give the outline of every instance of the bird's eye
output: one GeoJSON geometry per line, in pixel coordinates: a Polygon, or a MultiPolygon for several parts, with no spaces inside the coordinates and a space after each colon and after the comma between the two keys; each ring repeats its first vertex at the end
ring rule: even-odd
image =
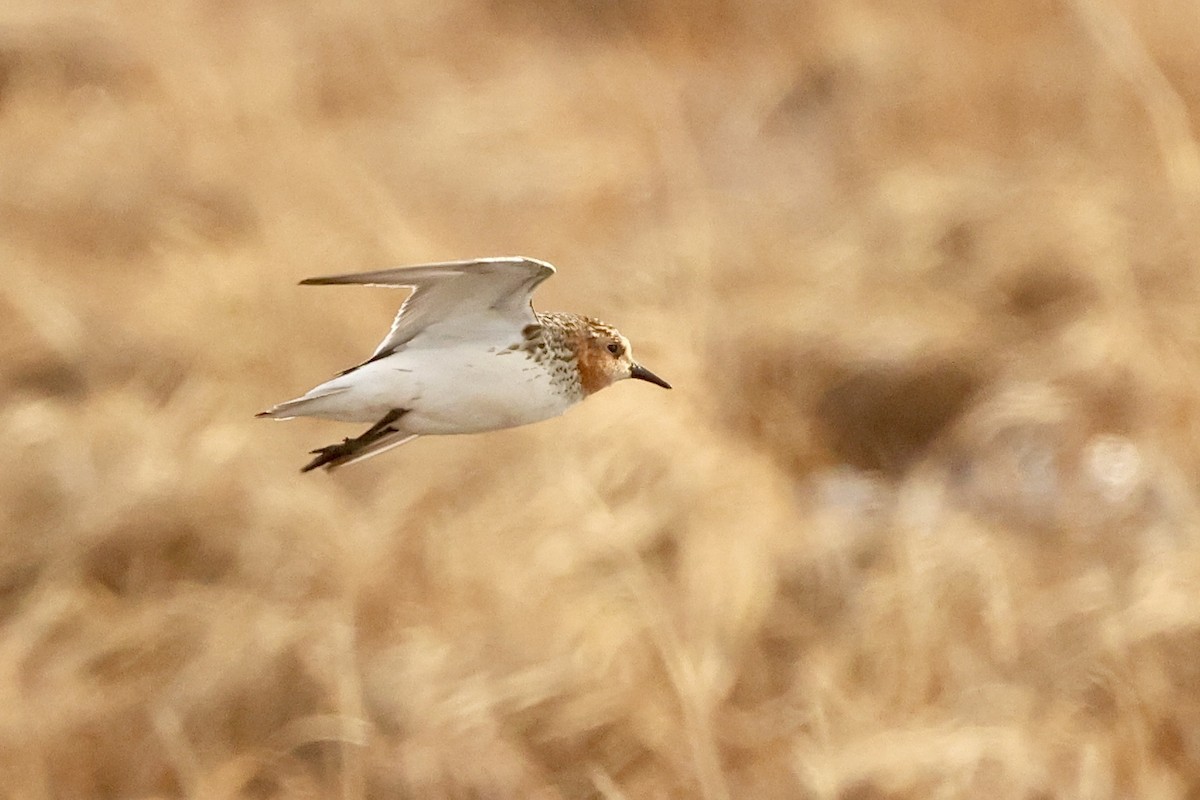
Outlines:
{"type": "Polygon", "coordinates": [[[612,342],[607,345],[607,349],[609,353],[615,356],[619,356],[622,352],[622,348],[620,344],[616,342],[612,342]]]}

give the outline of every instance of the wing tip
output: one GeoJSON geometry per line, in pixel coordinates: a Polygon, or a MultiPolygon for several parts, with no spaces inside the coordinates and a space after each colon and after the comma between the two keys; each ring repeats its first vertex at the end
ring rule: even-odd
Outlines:
{"type": "MultiPolygon", "coordinates": [[[[385,270],[369,272],[311,277],[300,280],[297,285],[371,284],[374,280],[394,279],[408,270],[433,269],[441,268],[450,271],[461,271],[466,266],[505,263],[514,264],[523,263],[535,265],[544,272],[547,277],[557,272],[553,264],[544,260],[526,256],[516,255],[514,256],[501,256],[443,262],[432,262],[385,270]]],[[[375,285],[389,285],[406,286],[410,284],[393,283],[386,284],[381,283],[375,285]]]]}
{"type": "Polygon", "coordinates": [[[504,260],[522,261],[536,265],[552,274],[557,271],[553,264],[545,260],[521,255],[508,257],[504,260]]]}

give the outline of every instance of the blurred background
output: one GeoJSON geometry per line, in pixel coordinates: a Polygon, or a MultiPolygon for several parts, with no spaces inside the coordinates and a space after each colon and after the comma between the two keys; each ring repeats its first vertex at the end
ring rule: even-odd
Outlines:
{"type": "Polygon", "coordinates": [[[4,797],[373,798],[1194,798],[1200,795],[1199,274],[1200,153],[1192,130],[1200,98],[1200,5],[1182,0],[591,2],[584,0],[46,2],[11,0],[0,7],[0,789],[4,797]],[[428,439],[331,475],[298,473],[309,450],[360,430],[324,421],[254,421],[252,413],[312,386],[370,354],[403,295],[378,289],[296,287],[301,277],[502,253],[544,257],[561,269],[538,293],[539,309],[583,312],[616,324],[675,392],[625,382],[552,422],[481,436],[428,439]]]}

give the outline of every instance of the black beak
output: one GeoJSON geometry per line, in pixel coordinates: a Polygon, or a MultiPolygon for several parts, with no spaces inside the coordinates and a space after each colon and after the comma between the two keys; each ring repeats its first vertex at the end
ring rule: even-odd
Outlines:
{"type": "Polygon", "coordinates": [[[664,380],[640,365],[635,363],[631,370],[631,377],[637,379],[646,381],[654,384],[666,389],[672,389],[671,385],[664,380]]]}

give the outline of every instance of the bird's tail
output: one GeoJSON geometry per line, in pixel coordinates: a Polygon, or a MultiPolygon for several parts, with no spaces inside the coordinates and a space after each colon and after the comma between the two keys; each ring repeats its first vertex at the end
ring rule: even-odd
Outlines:
{"type": "Polygon", "coordinates": [[[323,401],[329,398],[349,391],[349,387],[341,387],[318,388],[301,397],[278,404],[254,416],[261,418],[270,418],[278,420],[291,419],[298,416],[321,416],[326,412],[323,401]]]}

